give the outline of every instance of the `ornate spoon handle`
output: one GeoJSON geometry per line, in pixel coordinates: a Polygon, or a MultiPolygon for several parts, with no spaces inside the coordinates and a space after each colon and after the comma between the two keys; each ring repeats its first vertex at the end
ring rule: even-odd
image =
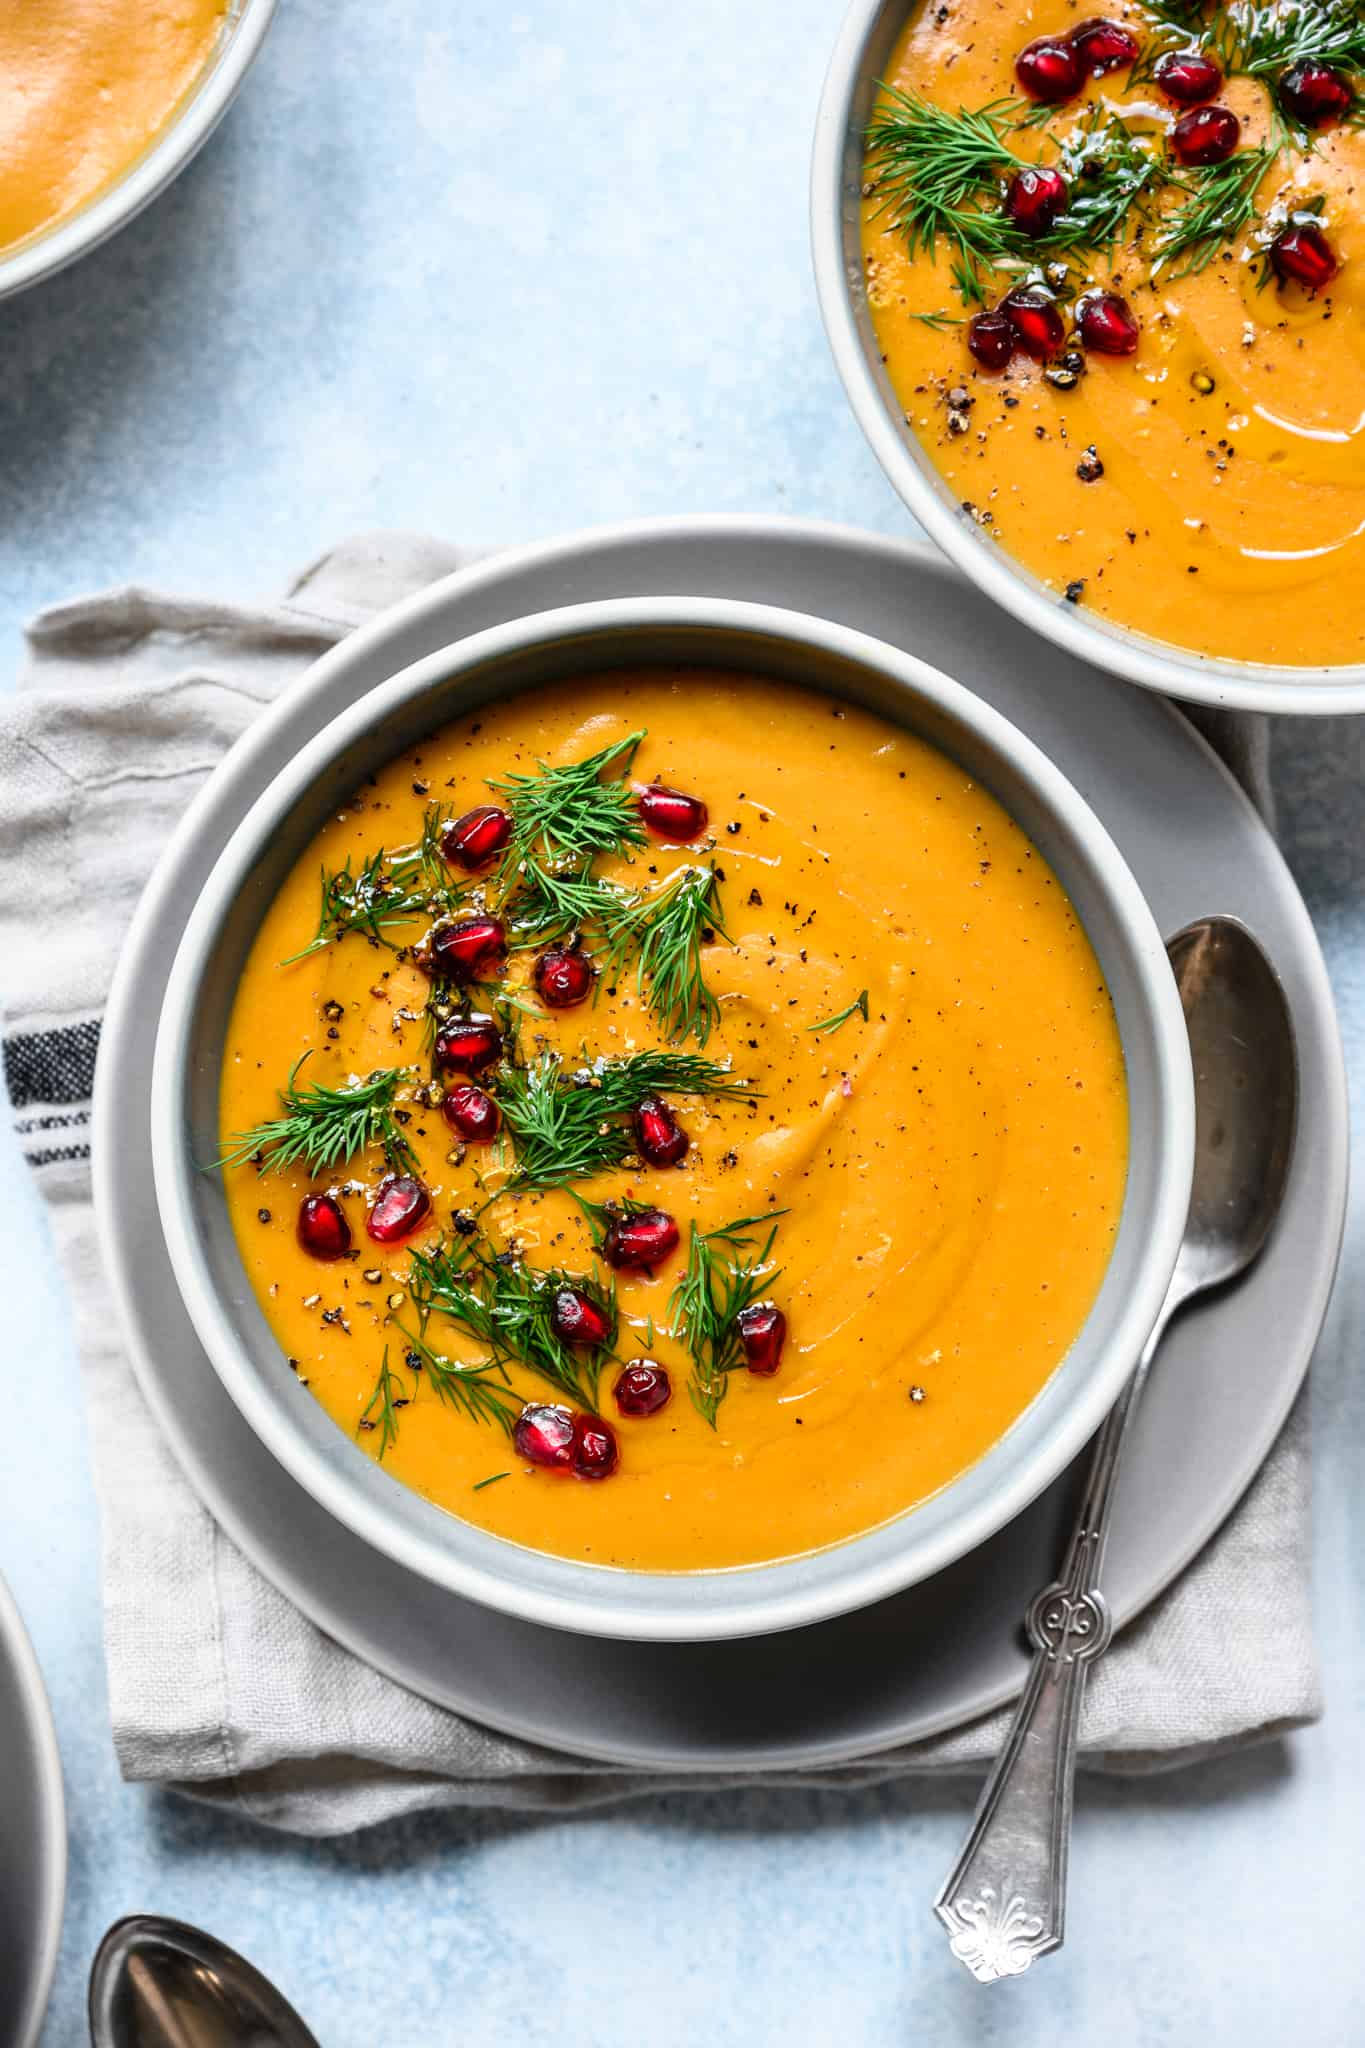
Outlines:
{"type": "Polygon", "coordinates": [[[1071,1824],[1077,1735],[1088,1668],[1109,1643],[1113,1623],[1099,1585],[1114,1485],[1124,1438],[1160,1334],[1160,1326],[1098,1436],[1087,1483],[1060,1577],[1033,1598],[1025,1621],[1034,1652],[1030,1673],[1008,1740],[986,1784],[962,1855],[937,1896],[934,1911],[949,1933],[952,1952],[983,1984],[1020,1974],[1038,1957],[1060,1946],[1064,1936],[1067,1859],[1071,1824]]]}

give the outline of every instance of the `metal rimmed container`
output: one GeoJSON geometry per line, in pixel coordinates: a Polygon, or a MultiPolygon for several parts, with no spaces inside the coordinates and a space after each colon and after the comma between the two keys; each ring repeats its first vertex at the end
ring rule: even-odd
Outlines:
{"type": "Polygon", "coordinates": [[[852,0],[833,52],[817,118],[812,161],[812,247],[818,297],[837,367],[857,419],[895,490],[929,535],[987,596],[1036,632],[1104,670],[1178,698],[1210,705],[1278,713],[1327,715],[1365,710],[1365,663],[1328,668],[1263,665],[1207,657],[1151,638],[1071,604],[980,530],[941,476],[903,414],[882,362],[866,297],[860,226],[865,131],[881,79],[917,0],[852,0]]]}
{"type": "Polygon", "coordinates": [[[1193,1096],[1184,1020],[1158,929],[1120,853],[1080,795],[1032,742],[981,700],[918,660],[845,627],[786,611],[723,600],[639,597],[565,608],[486,630],[418,662],[358,701],[287,762],[224,847],[189,919],[167,986],[156,1044],[150,1132],[159,1211],[177,1282],[206,1354],[253,1430],[300,1484],[366,1542],[448,1590],[547,1626],[636,1639],[697,1640],[762,1634],[859,1608],[943,1569],[1005,1524],[1055,1478],[1093,1432],[1135,1359],[1162,1301],[1184,1226],[1192,1164],[1193,1096]],[[366,775],[427,733],[475,708],[550,681],[657,664],[765,674],[867,706],[938,747],[993,791],[1053,867],[1086,926],[1113,995],[1127,1065],[1134,1144],[1116,1246],[1099,1297],[1069,1353],[1024,1415],[980,1461],[930,1501],[878,1529],[829,1549],[771,1564],[689,1573],[649,1573],[586,1565],[534,1552],[461,1522],[405,1488],[360,1451],[290,1374],[244,1273],[219,1176],[194,1165],[217,1155],[219,1079],[231,999],[264,912],[319,825],[366,775]]]}
{"type": "Polygon", "coordinates": [[[67,1842],[62,1772],[50,1710],[40,1671],[19,1612],[4,1582],[0,1579],[0,1816],[0,2027],[10,2048],[34,2048],[39,2036],[56,1966],[65,1902],[67,1842]]]}
{"type": "Polygon", "coordinates": [[[276,0],[230,0],[217,45],[201,76],[171,120],[139,158],[114,183],[68,218],[31,236],[0,257],[0,300],[51,276],[103,243],[151,203],[179,174],[208,139],[236,95],[263,42],[275,10],[276,0]]]}

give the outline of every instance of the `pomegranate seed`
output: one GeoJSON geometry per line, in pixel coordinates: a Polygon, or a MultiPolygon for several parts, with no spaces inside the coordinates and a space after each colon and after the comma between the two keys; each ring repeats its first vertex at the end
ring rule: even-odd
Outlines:
{"type": "Polygon", "coordinates": [[[444,1096],[441,1106],[443,1117],[452,1130],[461,1138],[472,1141],[487,1141],[496,1137],[501,1125],[501,1115],[496,1101],[479,1087],[466,1083],[455,1087],[444,1096]]]}
{"type": "Polygon", "coordinates": [[[610,1317],[601,1306],[581,1290],[563,1287],[554,1295],[550,1311],[551,1328],[563,1343],[597,1349],[605,1347],[610,1341],[612,1333],[610,1317]]]}
{"type": "Polygon", "coordinates": [[[736,1318],[736,1325],[745,1354],[748,1370],[755,1375],[770,1376],[777,1372],[786,1336],[787,1327],[785,1314],[771,1302],[752,1304],[740,1311],[736,1318]]]}
{"type": "Polygon", "coordinates": [[[967,344],[970,353],[984,369],[994,372],[1002,371],[1007,365],[1016,346],[1013,326],[1005,315],[998,310],[984,312],[974,316],[968,325],[967,344]]]}
{"type": "Polygon", "coordinates": [[[1283,108],[1295,122],[1306,128],[1315,128],[1330,120],[1342,118],[1351,110],[1355,97],[1348,79],[1336,68],[1324,62],[1307,59],[1292,67],[1279,81],[1278,95],[1283,108]]]}
{"type": "Polygon", "coordinates": [[[513,1441],[516,1452],[532,1464],[550,1468],[567,1468],[573,1456],[575,1437],[574,1417],[566,1407],[549,1404],[527,1404],[518,1418],[513,1431],[513,1441]]]}
{"type": "Polygon", "coordinates": [[[667,1371],[647,1358],[622,1369],[614,1385],[613,1394],[621,1413],[634,1417],[649,1417],[660,1411],[671,1399],[671,1385],[667,1371]]]}
{"type": "Polygon", "coordinates": [[[689,1136],[678,1122],[670,1106],[659,1097],[648,1097],[639,1104],[634,1113],[634,1127],[637,1146],[644,1158],[652,1165],[666,1167],[679,1165],[691,1146],[689,1136]]]}
{"type": "Polygon", "coordinates": [[[1205,53],[1196,51],[1169,51],[1158,59],[1153,70],[1153,77],[1161,91],[1178,105],[1193,106],[1212,99],[1223,86],[1223,73],[1219,64],[1205,53]]]}
{"type": "Polygon", "coordinates": [[[485,805],[472,809],[446,827],[441,839],[441,851],[446,860],[471,872],[486,866],[507,846],[513,825],[510,816],[498,807],[485,805]]]}
{"type": "Polygon", "coordinates": [[[1194,167],[1220,164],[1233,154],[1240,138],[1241,126],[1237,116],[1228,108],[1221,106],[1193,108],[1177,120],[1171,132],[1171,146],[1182,163],[1194,167]]]}
{"type": "Polygon", "coordinates": [[[1296,281],[1314,292],[1330,283],[1339,269],[1338,259],[1322,231],[1313,220],[1290,225],[1271,244],[1268,256],[1280,281],[1296,281]]]}
{"type": "Polygon", "coordinates": [[[1020,52],[1015,64],[1016,77],[1023,88],[1032,98],[1040,102],[1055,103],[1074,97],[1081,89],[1085,74],[1079,54],[1067,38],[1048,36],[1034,40],[1020,52]]]}
{"type": "Polygon", "coordinates": [[[1055,303],[1041,288],[1021,287],[1007,294],[1000,308],[1012,328],[1016,344],[1036,360],[1042,360],[1058,351],[1063,344],[1065,331],[1062,319],[1055,303]]]}
{"type": "Polygon", "coordinates": [[[344,1256],[350,1249],[352,1240],[350,1226],[338,1202],[331,1195],[309,1195],[301,1203],[298,1217],[297,1230],[298,1239],[303,1249],[316,1259],[334,1261],[344,1256]]]}
{"type": "Polygon", "coordinates": [[[610,1476],[617,1466],[619,1454],[616,1438],[609,1424],[597,1417],[583,1415],[576,1418],[573,1425],[572,1469],[577,1477],[587,1480],[600,1480],[610,1476]]]}
{"type": "Polygon", "coordinates": [[[438,929],[430,939],[429,952],[432,971],[447,979],[463,984],[476,979],[486,979],[502,969],[506,950],[504,926],[498,918],[480,915],[438,929]]]}
{"type": "Polygon", "coordinates": [[[1083,296],[1077,308],[1077,321],[1082,341],[1088,350],[1113,356],[1128,356],[1137,350],[1139,338],[1138,324],[1126,300],[1114,293],[1093,292],[1083,296]]]}
{"type": "Polygon", "coordinates": [[[1130,66],[1136,62],[1140,46],[1135,36],[1119,24],[1106,18],[1092,18],[1084,21],[1071,30],[1069,40],[1084,70],[1092,76],[1097,77],[1117,68],[1130,66]]]}
{"type": "Polygon", "coordinates": [[[583,1002],[591,994],[596,975],[596,971],[589,957],[577,948],[551,948],[540,956],[534,967],[534,982],[542,1002],[549,1008],[558,1009],[573,1007],[583,1002]]]}
{"type": "Polygon", "coordinates": [[[431,1194],[420,1180],[408,1175],[390,1175],[381,1182],[367,1220],[367,1232],[374,1242],[387,1244],[397,1242],[412,1234],[425,1220],[431,1209],[431,1194]]]}
{"type": "Polygon", "coordinates": [[[451,1019],[440,1028],[434,1044],[434,1061],[438,1071],[479,1074],[501,1059],[503,1045],[501,1033],[493,1019],[482,1015],[451,1019]]]}
{"type": "Polygon", "coordinates": [[[665,1260],[676,1249],[679,1242],[679,1229],[674,1219],[665,1212],[655,1209],[643,1209],[618,1218],[608,1227],[602,1247],[603,1257],[616,1269],[651,1269],[665,1260]]]}
{"type": "Polygon", "coordinates": [[[1046,232],[1066,209],[1070,197],[1068,183],[1057,170],[1047,167],[1031,167],[1019,172],[1010,183],[1004,201],[1005,212],[1012,221],[1031,235],[1037,236],[1046,232]]]}
{"type": "Polygon", "coordinates": [[[638,800],[640,813],[645,824],[661,838],[679,844],[688,843],[697,839],[707,830],[708,808],[699,798],[656,784],[640,790],[638,800]]]}

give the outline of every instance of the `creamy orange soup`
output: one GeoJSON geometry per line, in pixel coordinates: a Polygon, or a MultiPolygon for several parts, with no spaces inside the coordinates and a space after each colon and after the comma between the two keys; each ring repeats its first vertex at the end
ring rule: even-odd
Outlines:
{"type": "Polygon", "coordinates": [[[4,0],[0,7],[0,252],[58,223],[99,195],[135,163],[166,126],[206,66],[226,18],[228,0],[4,0]]]}
{"type": "MultiPolygon", "coordinates": [[[[1305,76],[1274,56],[1284,42],[1283,11],[1266,4],[1194,7],[1181,31],[1138,4],[1117,4],[1106,19],[1130,39],[1137,58],[1087,76],[1028,127],[1029,96],[1015,67],[1031,40],[1066,41],[1088,15],[1068,1],[946,0],[917,9],[888,66],[879,116],[907,114],[901,91],[954,118],[991,109],[1003,156],[965,187],[961,205],[990,224],[967,224],[976,244],[1006,222],[1003,262],[978,265],[979,299],[956,289],[952,232],[914,236],[915,200],[894,195],[887,180],[908,169],[922,200],[936,145],[922,121],[869,155],[863,242],[869,303],[889,375],[909,423],[983,538],[1014,555],[1066,601],[1200,653],[1278,664],[1344,664],[1365,660],[1365,129],[1321,111],[1340,102],[1360,107],[1361,74],[1348,62],[1305,76]],[[970,323],[1032,277],[1056,297],[1060,332],[1042,360],[1017,347],[1003,370],[973,360],[970,323]],[[1066,243],[1076,201],[1112,191],[1121,136],[1150,152],[1150,191],[1126,215],[1111,250],[1066,243]],[[1137,331],[1136,353],[1111,356],[1079,339],[1081,305],[1100,290],[1122,299],[1137,331]],[[1018,169],[1008,158],[1065,174],[1066,210],[1049,223],[1010,194],[1018,169]],[[1173,222],[1243,180],[1246,208],[1214,207],[1220,231],[1175,250],[1173,222]],[[1191,107],[1161,86],[1200,92],[1199,78],[1156,65],[1185,53],[1216,61],[1208,92],[1191,107]],[[1182,163],[1178,148],[1216,154],[1236,142],[1222,162],[1182,163]],[[1100,169],[1087,175],[1075,159],[1087,131],[1100,169]]],[[[1351,0],[1322,0],[1289,23],[1303,46],[1348,47],[1365,63],[1365,18],[1351,0]]]]}
{"type": "Polygon", "coordinates": [[[1116,1023],[1095,955],[1057,878],[997,803],[948,759],[866,712],[760,679],[646,671],[560,685],[478,713],[399,758],[322,830],[265,916],[231,1014],[220,1104],[224,1151],[247,1151],[225,1176],[241,1254],[289,1370],[391,1475],[463,1519],[537,1549],[609,1565],[665,1570],[737,1565],[805,1552],[879,1525],[944,1487],[998,1439],[1048,1380],[1091,1307],[1112,1249],[1126,1172],[1126,1085],[1116,1023]],[[641,845],[597,856],[590,872],[651,904],[689,877],[713,892],[690,960],[715,1002],[715,1022],[685,1032],[633,955],[597,975],[586,1001],[548,1008],[538,989],[574,996],[604,961],[606,939],[589,924],[566,981],[519,927],[526,901],[512,849],[471,873],[438,857],[430,873],[462,900],[378,930],[344,935],[291,962],[319,933],[321,876],[350,872],[352,907],[391,903],[353,892],[367,861],[445,833],[457,816],[508,801],[488,784],[583,760],[642,731],[638,752],[606,767],[633,818],[636,788],[668,787],[707,806],[702,831],[669,813],[641,845]],[[505,1355],[506,1420],[473,1418],[439,1391],[453,1369],[487,1370],[490,1348],[435,1308],[423,1326],[413,1273],[438,1250],[486,1264],[484,1285],[526,1293],[550,1267],[578,1277],[601,1299],[614,1283],[620,1328],[608,1350],[571,1350],[607,1430],[616,1468],[597,1480],[533,1462],[506,1431],[526,1402],[591,1430],[588,1407],[505,1355]],[[476,1085],[510,1115],[520,1072],[558,1052],[564,1086],[659,1049],[712,1064],[736,1094],[659,1092],[688,1149],[678,1164],[650,1163],[631,1120],[615,1168],[564,1189],[515,1193],[521,1139],[468,1140],[449,1127],[442,1100],[476,1085]],[[432,1208],[411,1236],[377,1245],[369,1234],[390,1162],[374,1144],[314,1175],[246,1136],[281,1115],[281,1089],[305,1052],[294,1086],[346,1087],[399,1067],[398,1124],[432,1208]],[[740,1346],[702,1386],[676,1291],[691,1269],[690,1237],[756,1218],[741,1246],[712,1238],[712,1297],[723,1311],[736,1271],[768,1332],[755,1360],[740,1346]],[[421,966],[447,926],[500,916],[512,949],[466,1001],[421,966]],[[650,1269],[611,1270],[596,1249],[612,1218],[576,1200],[640,1205],[675,1221],[680,1241],[650,1269]],[[459,1027],[468,1006],[502,1031],[504,1060],[475,1076],[433,1070],[432,1028],[459,1027]],[[299,1241],[301,1203],[323,1195],[325,1233],[341,1215],[350,1249],[321,1260],[299,1241]],[[652,1402],[665,1375],[670,1397],[651,1414],[623,1414],[616,1387],[643,1360],[652,1402]],[[772,1310],[785,1317],[786,1341],[774,1358],[772,1310]]]}

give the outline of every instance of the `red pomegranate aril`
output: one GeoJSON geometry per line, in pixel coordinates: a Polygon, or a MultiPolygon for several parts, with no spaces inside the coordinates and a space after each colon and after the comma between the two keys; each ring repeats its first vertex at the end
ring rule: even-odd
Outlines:
{"type": "Polygon", "coordinates": [[[586,1000],[592,991],[597,973],[589,957],[577,948],[555,948],[548,950],[540,956],[535,965],[533,978],[539,998],[548,1008],[561,1009],[575,1006],[586,1000]]]}
{"type": "Polygon", "coordinates": [[[1169,51],[1158,59],[1153,69],[1153,79],[1165,96],[1179,105],[1195,106],[1213,99],[1224,83],[1222,68],[1213,58],[1201,51],[1169,51]]]}
{"type": "Polygon", "coordinates": [[[1170,137],[1172,149],[1183,165],[1191,167],[1214,165],[1227,160],[1236,150],[1241,135],[1241,123],[1231,109],[1223,106],[1196,107],[1175,121],[1170,137]]]}
{"type": "Polygon", "coordinates": [[[462,984],[478,979],[486,979],[500,971],[505,961],[506,943],[504,925],[492,915],[468,918],[439,929],[430,940],[429,955],[433,973],[462,984]]]}
{"type": "Polygon", "coordinates": [[[446,827],[441,838],[441,851],[446,860],[471,872],[486,866],[504,850],[510,839],[512,824],[509,814],[496,806],[484,805],[472,809],[446,827]]]}
{"type": "Polygon", "coordinates": [[[431,1197],[429,1191],[421,1181],[409,1175],[390,1175],[381,1182],[367,1219],[367,1233],[374,1242],[388,1244],[401,1241],[418,1229],[431,1211],[431,1197]]]}
{"type": "Polygon", "coordinates": [[[619,1217],[609,1225],[601,1250],[608,1264],[619,1270],[649,1270],[663,1262],[679,1245],[679,1229],[673,1218],[661,1210],[644,1209],[619,1217]]]}
{"type": "Polygon", "coordinates": [[[639,1104],[634,1113],[634,1130],[638,1149],[648,1163],[662,1167],[671,1167],[680,1164],[690,1148],[690,1137],[677,1120],[670,1106],[660,1098],[648,1097],[639,1104]]]}
{"type": "Polygon", "coordinates": [[[1095,292],[1083,296],[1077,308],[1077,324],[1084,347],[1097,353],[1120,357],[1134,354],[1139,344],[1139,327],[1128,303],[1116,293],[1095,292]]]}
{"type": "Polygon", "coordinates": [[[343,1257],[350,1250],[352,1239],[349,1223],[338,1202],[329,1194],[306,1196],[300,1205],[297,1227],[298,1240],[303,1249],[313,1257],[325,1261],[334,1261],[343,1257]]]}
{"type": "Polygon", "coordinates": [[[468,1141],[479,1142],[490,1141],[498,1134],[501,1124],[501,1114],[494,1098],[476,1085],[463,1083],[450,1090],[443,1098],[441,1107],[444,1120],[459,1137],[468,1141]]]}
{"type": "Polygon", "coordinates": [[[647,827],[665,840],[679,844],[689,843],[700,837],[708,827],[708,807],[698,798],[656,783],[641,790],[638,799],[640,814],[647,827]]]}
{"type": "Polygon", "coordinates": [[[609,1477],[617,1467],[619,1456],[616,1438],[610,1425],[598,1417],[582,1415],[575,1418],[573,1426],[572,1469],[577,1477],[587,1480],[600,1480],[609,1477]]]}
{"type": "Polygon", "coordinates": [[[1097,77],[1117,68],[1130,66],[1136,62],[1140,48],[1137,38],[1130,31],[1113,21],[1103,17],[1087,19],[1071,30],[1069,40],[1083,68],[1089,75],[1097,77]]]}
{"type": "Polygon", "coordinates": [[[1043,360],[1061,350],[1065,335],[1063,320],[1055,302],[1043,291],[1035,287],[1022,287],[1006,295],[999,308],[1009,322],[1017,345],[1036,360],[1043,360]]]}
{"type": "Polygon", "coordinates": [[[624,1368],[615,1382],[613,1394],[620,1412],[628,1416],[642,1418],[654,1415],[666,1405],[671,1397],[671,1384],[667,1371],[647,1358],[624,1368]]]}
{"type": "Polygon", "coordinates": [[[1278,84],[1278,97],[1285,110],[1295,122],[1306,128],[1315,128],[1331,120],[1343,118],[1352,108],[1355,96],[1348,78],[1333,66],[1319,60],[1307,59],[1294,66],[1283,75],[1278,84]]]}
{"type": "Polygon", "coordinates": [[[787,1331],[785,1314],[771,1302],[753,1303],[740,1311],[736,1318],[736,1325],[744,1351],[748,1370],[758,1376],[770,1376],[778,1370],[787,1331]]]}
{"type": "Polygon", "coordinates": [[[1023,89],[1036,101],[1054,103],[1072,98],[1080,91],[1085,75],[1080,55],[1067,37],[1047,36],[1031,41],[1019,54],[1015,63],[1015,74],[1023,89]]]}
{"type": "Polygon", "coordinates": [[[564,1343],[596,1349],[605,1347],[610,1341],[612,1333],[610,1317],[600,1305],[579,1289],[562,1288],[554,1295],[550,1311],[550,1323],[555,1335],[564,1343]]]}
{"type": "Polygon", "coordinates": [[[1281,282],[1294,281],[1315,292],[1331,282],[1339,269],[1338,259],[1322,230],[1312,221],[1293,223],[1272,241],[1269,251],[1270,262],[1281,282]]]}
{"type": "Polygon", "coordinates": [[[1011,221],[1031,235],[1037,236],[1047,232],[1066,209],[1070,195],[1068,184],[1058,171],[1050,167],[1029,167],[1016,174],[1005,193],[1004,210],[1011,221]]]}
{"type": "Polygon", "coordinates": [[[434,1047],[434,1061],[438,1071],[477,1075],[496,1063],[502,1055],[502,1035],[495,1022],[489,1017],[477,1015],[467,1018],[449,1019],[438,1031],[434,1047]]]}
{"type": "Polygon", "coordinates": [[[992,372],[1004,371],[1016,347],[1015,331],[1009,319],[1000,310],[981,312],[973,317],[967,328],[967,348],[982,368],[992,372]]]}
{"type": "Polygon", "coordinates": [[[547,1468],[567,1468],[573,1459],[575,1439],[574,1417],[568,1408],[551,1404],[528,1404],[522,1411],[513,1429],[513,1443],[517,1454],[532,1464],[547,1468]]]}

